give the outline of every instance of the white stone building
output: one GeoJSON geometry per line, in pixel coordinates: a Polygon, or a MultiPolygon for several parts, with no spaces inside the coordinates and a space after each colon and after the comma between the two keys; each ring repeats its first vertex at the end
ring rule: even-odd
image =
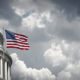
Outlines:
{"type": "Polygon", "coordinates": [[[4,50],[3,45],[4,39],[2,34],[0,32],[0,80],[11,80],[11,69],[10,71],[12,63],[12,59],[11,58],[7,52],[7,51],[4,50]]]}

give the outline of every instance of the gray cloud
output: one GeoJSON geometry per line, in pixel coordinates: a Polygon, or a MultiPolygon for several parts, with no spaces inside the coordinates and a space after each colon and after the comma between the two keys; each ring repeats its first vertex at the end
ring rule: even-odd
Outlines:
{"type": "MultiPolygon", "coordinates": [[[[38,0],[15,0],[14,4],[12,5],[16,8],[23,9],[25,12],[30,9],[31,10],[35,9],[35,13],[37,13],[36,11],[37,9],[40,13],[43,12],[48,11],[52,14],[50,14],[52,22],[47,22],[43,24],[45,24],[45,28],[39,28],[35,26],[31,32],[28,29],[28,27],[22,27],[24,26],[17,28],[15,27],[13,31],[15,31],[22,34],[28,35],[29,37],[30,46],[31,46],[29,51],[28,52],[24,51],[14,50],[14,51],[11,49],[7,50],[11,53],[14,52],[18,52],[19,58],[15,55],[17,54],[11,55],[15,58],[13,59],[12,72],[12,80],[27,80],[25,79],[32,80],[55,80],[54,74],[56,75],[57,79],[58,80],[80,80],[79,73],[80,75],[80,49],[80,42],[79,44],[80,38],[80,19],[76,19],[78,18],[75,16],[79,16],[79,5],[80,1],[76,0],[38,0]],[[52,45],[51,42],[51,41],[57,45],[60,45],[61,50],[60,54],[58,51],[60,51],[55,48],[57,47],[56,45],[54,50],[50,45],[52,45]],[[59,41],[63,41],[62,40],[68,41],[68,47],[66,43],[64,43],[64,44],[59,41]],[[49,49],[53,50],[52,51],[50,54],[49,49]],[[58,39],[59,42],[57,43],[56,43],[58,39]],[[45,60],[44,60],[46,57],[46,63],[45,60]],[[55,51],[57,51],[57,55],[56,53],[55,51]],[[76,17],[75,18],[75,19],[72,18],[76,17]],[[47,52],[47,53],[44,52],[48,51],[47,52]],[[53,6],[55,5],[56,7],[53,6]],[[46,67],[48,68],[43,68],[46,67]],[[35,73],[35,77],[34,75],[35,73]],[[21,66],[22,65],[24,66],[21,66]]],[[[6,7],[2,6],[4,5],[0,5],[1,6],[0,9],[2,10],[0,13],[1,16],[0,17],[10,21],[10,23],[16,25],[20,24],[21,23],[21,19],[20,16],[17,15],[11,7],[11,5],[12,1],[6,0],[9,2],[7,2],[3,0],[5,2],[5,6],[8,6],[6,7]],[[8,13],[4,13],[4,11],[6,12],[8,13]],[[15,21],[19,21],[19,23],[18,22],[15,21]],[[11,14],[6,14],[9,13],[11,14]]],[[[29,17],[31,15],[30,13],[29,17]]]]}
{"type": "Polygon", "coordinates": [[[1,17],[9,20],[11,24],[15,25],[19,25],[21,22],[21,17],[15,13],[13,9],[12,10],[11,5],[13,2],[13,6],[19,8],[26,10],[28,7],[28,9],[32,9],[33,8],[38,10],[39,12],[47,10],[51,10],[53,14],[54,5],[56,5],[57,6],[59,10],[64,11],[64,13],[70,14],[68,16],[69,21],[70,20],[72,20],[77,14],[79,16],[80,11],[79,10],[79,5],[80,1],[79,0],[75,1],[77,0],[27,0],[19,1],[21,0],[15,1],[17,0],[12,1],[8,0],[7,1],[1,0],[0,4],[1,2],[0,6],[1,10],[0,8],[0,13],[1,17]],[[29,6],[32,5],[31,7],[29,6]]]}
{"type": "Polygon", "coordinates": [[[47,26],[46,27],[44,30],[42,29],[35,28],[32,33],[33,33],[31,37],[34,37],[30,40],[37,41],[43,41],[47,40],[47,41],[51,39],[52,38],[48,36],[48,33],[53,36],[55,36],[59,38],[64,39],[68,41],[80,41],[79,30],[80,29],[79,26],[79,20],[76,19],[79,13],[79,3],[80,1],[76,0],[78,1],[74,0],[73,1],[71,0],[29,0],[31,1],[27,0],[23,0],[23,1],[18,0],[16,4],[16,2],[14,3],[16,7],[17,6],[19,8],[24,9],[26,12],[26,8],[33,9],[35,9],[35,11],[38,10],[41,14],[42,10],[44,13],[46,10],[50,12],[51,14],[52,24],[51,22],[43,23],[47,26]],[[32,7],[28,6],[31,5],[32,5],[32,7]],[[54,7],[56,6],[59,8],[54,7]],[[25,5],[27,4],[28,2],[28,5],[25,5]],[[66,15],[64,14],[65,12],[66,14],[66,15]],[[36,36],[37,38],[37,39],[35,38],[36,36]],[[46,31],[47,33],[44,32],[46,31]],[[55,17],[56,15],[56,19],[55,17]]]}
{"type": "Polygon", "coordinates": [[[46,28],[48,33],[55,37],[59,38],[60,39],[61,39],[72,42],[73,41],[77,41],[75,42],[80,41],[79,31],[80,33],[79,29],[80,31],[79,22],[80,20],[78,19],[77,18],[72,20],[73,21],[68,21],[67,18],[62,14],[64,13],[56,12],[58,13],[55,13],[51,16],[53,16],[52,19],[53,17],[53,22],[49,23],[48,23],[46,28]]]}
{"type": "Polygon", "coordinates": [[[40,29],[41,28],[35,28],[33,31],[31,37],[30,35],[31,39],[32,37],[31,42],[42,42],[49,41],[50,40],[50,36],[48,36],[44,28],[40,29]],[[37,39],[36,40],[36,38],[37,38],[37,39]]]}
{"type": "Polygon", "coordinates": [[[50,1],[54,3],[52,4],[55,4],[57,8],[61,11],[65,11],[63,12],[68,15],[65,16],[67,16],[69,20],[73,20],[73,17],[74,19],[77,15],[79,18],[80,14],[80,8],[79,10],[80,5],[80,1],[78,0],[51,0],[50,1]]]}
{"type": "Polygon", "coordinates": [[[12,25],[17,26],[19,26],[21,23],[21,17],[14,12],[14,9],[13,11],[11,4],[12,6],[13,0],[0,0],[0,17],[1,19],[5,19],[9,21],[12,25]]]}
{"type": "MultiPolygon", "coordinates": [[[[29,5],[27,3],[32,4],[32,6],[38,7],[38,9],[40,9],[42,11],[42,10],[50,10],[53,9],[54,6],[54,4],[57,8],[61,10],[65,10],[65,13],[70,14],[69,18],[71,15],[75,15],[75,16],[78,15],[78,16],[80,15],[80,9],[79,8],[80,7],[80,1],[79,0],[31,0],[29,1],[29,0],[23,0],[23,1],[20,1],[20,0],[17,1],[17,4],[18,2],[21,4],[22,7],[24,6],[26,7],[26,6],[28,7],[29,5]],[[21,2],[23,3],[21,4],[21,2]],[[24,4],[23,6],[22,4],[24,4]],[[42,9],[40,9],[41,7],[42,9]],[[32,3],[33,3],[33,4],[32,3]],[[27,4],[27,5],[26,5],[27,4]],[[27,5],[28,5],[28,6],[27,5]],[[43,7],[43,8],[42,7],[43,7]]],[[[32,8],[32,7],[31,7],[32,8]]]]}

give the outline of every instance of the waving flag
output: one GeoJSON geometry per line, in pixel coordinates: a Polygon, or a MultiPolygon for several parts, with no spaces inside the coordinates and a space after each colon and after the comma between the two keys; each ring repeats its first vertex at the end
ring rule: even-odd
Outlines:
{"type": "Polygon", "coordinates": [[[15,48],[23,50],[28,50],[29,48],[30,47],[28,42],[27,41],[28,37],[24,35],[16,33],[6,30],[5,29],[6,37],[6,47],[9,48],[15,48]]]}

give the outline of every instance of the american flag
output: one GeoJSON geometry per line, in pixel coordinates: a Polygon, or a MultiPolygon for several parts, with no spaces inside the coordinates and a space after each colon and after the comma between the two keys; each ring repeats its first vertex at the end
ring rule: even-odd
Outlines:
{"type": "Polygon", "coordinates": [[[16,33],[6,30],[5,29],[6,37],[6,47],[9,48],[15,48],[23,50],[28,50],[29,48],[30,47],[28,42],[27,41],[28,37],[24,35],[16,33]]]}

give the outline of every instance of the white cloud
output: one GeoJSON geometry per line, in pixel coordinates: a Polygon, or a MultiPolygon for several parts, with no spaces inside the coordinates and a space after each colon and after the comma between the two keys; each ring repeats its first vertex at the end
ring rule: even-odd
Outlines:
{"type": "Polygon", "coordinates": [[[59,41],[59,40],[58,41],[56,40],[56,41],[54,40],[51,46],[52,47],[45,51],[45,53],[44,53],[44,57],[47,62],[47,64],[50,64],[51,66],[53,66],[53,70],[54,68],[57,68],[56,71],[57,71],[57,69],[59,69],[60,67],[62,67],[60,71],[58,71],[56,78],[57,80],[79,80],[80,79],[79,73],[80,74],[80,51],[79,48],[80,48],[80,46],[79,43],[75,43],[74,41],[73,43],[68,43],[63,40],[63,41],[59,41]],[[59,67],[57,68],[57,66],[59,67]],[[63,64],[65,64],[63,65],[63,64]],[[62,67],[63,66],[63,67],[62,67]]]}
{"type": "Polygon", "coordinates": [[[63,71],[59,73],[57,77],[57,80],[70,80],[71,76],[71,74],[72,73],[63,71]]]}
{"type": "Polygon", "coordinates": [[[80,59],[80,53],[79,55],[80,52],[79,47],[80,49],[80,44],[79,46],[80,43],[75,43],[76,42],[70,43],[69,43],[64,40],[56,40],[58,39],[54,40],[51,44],[51,47],[45,51],[44,56],[44,57],[46,61],[47,62],[53,66],[59,66],[64,64],[73,63],[78,63],[80,59]]]}
{"type": "Polygon", "coordinates": [[[69,63],[65,68],[65,69],[58,73],[57,80],[79,80],[80,78],[80,74],[79,76],[80,72],[80,63],[76,64],[69,63]]]}
{"type": "MultiPolygon", "coordinates": [[[[22,25],[23,27],[27,27],[33,29],[35,27],[41,28],[45,28],[46,26],[46,24],[45,23],[53,21],[51,19],[50,12],[46,12],[46,11],[42,13],[40,13],[36,12],[31,14],[28,16],[24,18],[23,17],[22,25]]],[[[26,14],[27,14],[27,13],[26,12],[26,14]]]]}
{"type": "Polygon", "coordinates": [[[45,60],[53,66],[53,67],[61,65],[65,63],[67,59],[66,58],[66,57],[63,53],[62,48],[61,50],[61,45],[59,44],[57,45],[56,43],[52,43],[51,48],[49,48],[49,49],[45,51],[44,56],[45,60]]]}
{"type": "Polygon", "coordinates": [[[54,76],[49,69],[45,68],[39,69],[40,70],[33,68],[28,68],[23,61],[19,60],[19,59],[16,53],[13,53],[11,56],[13,60],[12,71],[12,79],[15,80],[27,80],[25,79],[32,80],[55,80],[56,76],[55,78],[55,74],[54,76]]]}
{"type": "Polygon", "coordinates": [[[17,14],[22,17],[22,16],[25,12],[25,10],[24,9],[20,9],[15,7],[13,7],[14,10],[16,14],[17,14]]]}

